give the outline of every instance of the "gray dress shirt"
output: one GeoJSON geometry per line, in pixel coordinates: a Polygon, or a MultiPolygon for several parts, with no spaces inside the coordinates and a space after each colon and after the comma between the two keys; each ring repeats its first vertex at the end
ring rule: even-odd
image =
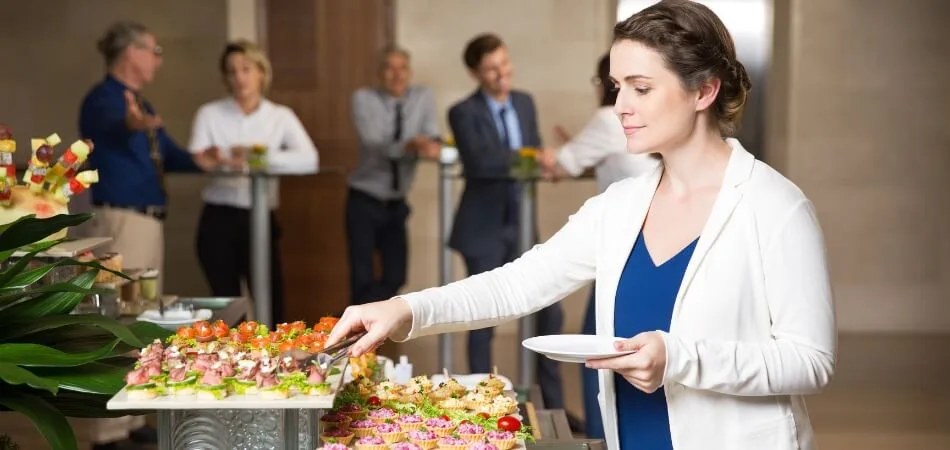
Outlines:
{"type": "Polygon", "coordinates": [[[352,188],[383,201],[404,199],[414,179],[418,156],[404,152],[405,144],[419,134],[439,139],[435,99],[430,89],[415,85],[409,87],[401,99],[393,97],[380,88],[361,88],[354,93],[352,99],[353,122],[358,135],[360,150],[360,163],[347,179],[352,188]],[[401,138],[396,141],[396,102],[402,102],[402,123],[401,138]],[[392,163],[395,159],[397,163],[397,172],[399,176],[398,190],[394,190],[392,163]]]}

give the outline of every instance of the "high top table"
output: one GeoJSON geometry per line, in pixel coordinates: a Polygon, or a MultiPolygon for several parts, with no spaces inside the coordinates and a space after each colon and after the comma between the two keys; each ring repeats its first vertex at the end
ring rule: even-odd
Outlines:
{"type": "Polygon", "coordinates": [[[254,304],[256,322],[274,328],[272,310],[270,260],[271,243],[270,209],[269,201],[270,189],[270,180],[290,176],[300,176],[316,174],[317,170],[297,167],[289,168],[270,166],[266,168],[220,169],[208,173],[212,176],[223,177],[250,177],[251,204],[250,217],[251,264],[251,297],[254,304]]]}
{"type": "MultiPolygon", "coordinates": [[[[454,210],[452,203],[453,180],[464,179],[458,160],[458,150],[453,147],[443,147],[439,161],[440,168],[439,193],[439,239],[440,285],[445,285],[453,281],[452,251],[447,244],[452,227],[452,214],[454,210]]],[[[496,179],[500,181],[513,181],[518,183],[519,195],[518,246],[520,254],[527,252],[537,243],[536,203],[537,199],[537,185],[539,181],[545,181],[538,172],[533,174],[500,176],[479,179],[496,179]]],[[[519,353],[519,388],[526,392],[536,383],[536,353],[522,347],[519,353]]],[[[439,358],[441,366],[452,373],[452,335],[442,333],[439,337],[439,358]]],[[[522,341],[537,335],[536,317],[533,313],[519,319],[519,335],[522,341]]],[[[592,178],[588,172],[580,177],[562,179],[561,182],[592,178]]]]}

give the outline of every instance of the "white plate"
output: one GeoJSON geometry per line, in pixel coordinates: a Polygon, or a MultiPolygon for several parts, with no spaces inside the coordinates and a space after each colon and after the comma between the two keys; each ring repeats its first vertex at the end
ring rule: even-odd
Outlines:
{"type": "Polygon", "coordinates": [[[624,338],[590,335],[554,335],[540,336],[527,339],[522,342],[523,347],[544,355],[549,358],[558,361],[572,363],[584,363],[588,360],[608,358],[633,353],[632,351],[619,352],[615,350],[613,343],[624,338]]]}
{"type": "Polygon", "coordinates": [[[162,327],[173,331],[182,326],[190,325],[201,320],[210,320],[213,316],[213,312],[209,309],[199,309],[192,312],[185,310],[173,310],[167,310],[164,316],[160,315],[157,310],[147,310],[137,317],[137,320],[151,322],[156,324],[162,327]]]}
{"type": "MultiPolygon", "coordinates": [[[[459,374],[451,375],[459,384],[469,389],[473,389],[477,384],[489,376],[489,374],[483,374],[459,374]]],[[[446,380],[444,374],[433,374],[430,378],[434,385],[437,386],[442,382],[446,380]]],[[[505,383],[504,391],[513,391],[513,384],[507,377],[500,375],[496,376],[505,383]]]]}

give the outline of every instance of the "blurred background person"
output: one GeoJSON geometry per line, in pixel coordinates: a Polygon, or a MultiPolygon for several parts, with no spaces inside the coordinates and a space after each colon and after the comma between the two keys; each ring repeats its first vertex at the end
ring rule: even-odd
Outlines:
{"type": "Polygon", "coordinates": [[[141,23],[124,21],[113,24],[98,43],[98,49],[104,58],[107,69],[106,77],[91,89],[82,100],[79,119],[80,136],[94,141],[94,151],[89,154],[89,168],[98,170],[100,180],[90,188],[95,216],[90,222],[91,235],[113,238],[101,251],[121,253],[125,268],[162,269],[164,256],[163,221],[166,215],[165,172],[198,172],[212,169],[220,162],[217,151],[209,144],[192,153],[180,147],[165,131],[162,120],[140,91],[152,82],[162,62],[162,50],[153,34],[141,23]]]}
{"type": "MultiPolygon", "coordinates": [[[[162,63],[162,49],[155,36],[142,23],[121,20],[111,25],[96,45],[108,69],[105,77],[88,91],[81,103],[78,121],[80,136],[93,141],[94,147],[88,158],[89,169],[98,170],[99,182],[90,187],[94,216],[88,224],[92,236],[112,238],[99,251],[121,253],[124,268],[155,269],[159,271],[158,288],[161,293],[164,256],[164,221],[166,214],[165,172],[197,172],[209,170],[219,163],[217,150],[207,145],[193,154],[183,149],[166,133],[162,120],[148,101],[141,94],[142,89],[153,82],[157,71],[162,63]]],[[[153,442],[156,438],[154,430],[146,426],[143,417],[124,417],[120,418],[89,421],[86,428],[97,450],[114,448],[117,442],[130,436],[137,441],[153,442]]]]}
{"type": "MultiPolygon", "coordinates": [[[[449,242],[450,246],[462,255],[470,276],[500,267],[518,256],[518,185],[509,178],[513,159],[521,147],[542,148],[535,105],[530,94],[512,88],[513,69],[508,50],[501,38],[493,34],[482,34],[469,41],[463,53],[464,63],[478,86],[474,93],[451,107],[448,118],[463,167],[465,186],[459,204],[449,242]]],[[[468,361],[471,373],[491,373],[493,328],[483,328],[468,332],[468,361]]],[[[561,378],[557,362],[546,358],[538,358],[538,380],[546,408],[563,408],[561,378]]],[[[558,303],[537,312],[537,334],[560,334],[563,323],[563,310],[558,303]]]]}
{"type": "Polygon", "coordinates": [[[345,219],[350,270],[351,304],[360,304],[393,297],[406,282],[408,258],[407,230],[406,225],[410,212],[406,197],[412,185],[419,158],[437,158],[441,148],[435,99],[430,88],[413,84],[409,52],[397,47],[388,47],[382,51],[379,63],[379,86],[359,88],[351,98],[353,123],[359,142],[359,164],[349,177],[345,219]],[[378,253],[382,273],[376,275],[374,269],[374,256],[378,253]]]}
{"type": "MultiPolygon", "coordinates": [[[[198,111],[194,120],[189,148],[196,153],[207,147],[217,147],[230,159],[230,165],[242,169],[253,145],[262,145],[267,148],[266,163],[269,168],[316,170],[318,163],[317,148],[292,109],[270,101],[265,97],[271,81],[271,66],[265,54],[257,45],[245,40],[239,40],[226,45],[219,62],[220,73],[230,95],[203,105],[198,111]]],[[[250,268],[250,181],[248,177],[234,176],[221,176],[213,178],[203,193],[204,206],[199,219],[196,244],[199,261],[214,297],[236,297],[242,295],[242,281],[251,285],[250,268]]],[[[283,322],[283,282],[279,248],[280,228],[273,211],[278,205],[278,180],[271,179],[269,196],[272,242],[270,254],[272,313],[274,323],[283,322]]]]}
{"type": "MultiPolygon", "coordinates": [[[[560,137],[562,145],[559,149],[547,149],[540,154],[539,161],[544,172],[549,177],[555,179],[567,176],[579,177],[589,168],[595,168],[598,192],[602,194],[612,182],[648,173],[657,167],[659,160],[648,155],[635,155],[627,151],[627,141],[622,124],[613,108],[617,98],[618,90],[609,76],[610,62],[608,52],[599,61],[591,81],[595,87],[600,106],[590,120],[578,134],[570,136],[563,127],[556,127],[555,132],[560,137]]],[[[597,373],[594,369],[582,368],[583,403],[586,421],[586,434],[588,438],[604,439],[604,432],[597,397],[599,391],[597,373]]],[[[595,319],[595,288],[592,284],[582,327],[582,334],[596,334],[595,319]]]]}

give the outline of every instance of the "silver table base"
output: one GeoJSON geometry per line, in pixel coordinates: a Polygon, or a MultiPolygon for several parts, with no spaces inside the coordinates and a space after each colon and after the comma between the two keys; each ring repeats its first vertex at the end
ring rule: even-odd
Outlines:
{"type": "Polygon", "coordinates": [[[158,450],[312,450],[322,445],[319,441],[320,430],[319,417],[323,414],[323,410],[272,409],[265,410],[245,409],[223,409],[219,410],[162,410],[157,412],[158,426],[158,450]]]}

